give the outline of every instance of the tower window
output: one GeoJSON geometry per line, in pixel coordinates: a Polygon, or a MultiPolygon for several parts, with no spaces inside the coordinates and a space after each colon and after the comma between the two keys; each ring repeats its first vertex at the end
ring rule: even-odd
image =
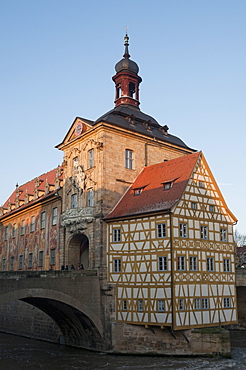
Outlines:
{"type": "Polygon", "coordinates": [[[88,155],[88,168],[90,168],[94,167],[94,149],[90,149],[92,150],[89,150],[88,155]]]}
{"type": "Polygon", "coordinates": [[[71,199],[71,208],[77,208],[77,194],[75,193],[76,194],[72,194],[71,199]]]}
{"type": "Polygon", "coordinates": [[[128,169],[133,169],[133,151],[128,149],[126,149],[125,152],[125,167],[128,169]]]}
{"type": "Polygon", "coordinates": [[[88,207],[93,207],[94,203],[94,194],[93,189],[89,189],[88,192],[88,207]]]}
{"type": "Polygon", "coordinates": [[[131,82],[129,84],[129,96],[133,98],[135,98],[135,84],[131,82]]]}

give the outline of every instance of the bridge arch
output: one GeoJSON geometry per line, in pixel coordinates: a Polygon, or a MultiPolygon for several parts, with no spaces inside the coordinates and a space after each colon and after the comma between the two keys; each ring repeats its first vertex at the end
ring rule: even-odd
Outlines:
{"type": "Polygon", "coordinates": [[[88,305],[64,293],[53,290],[48,290],[39,288],[33,289],[24,289],[12,291],[1,295],[0,300],[0,304],[6,304],[12,301],[20,300],[38,308],[52,318],[60,329],[63,335],[61,342],[67,345],[82,347],[88,349],[103,350],[103,330],[101,321],[88,305]]]}

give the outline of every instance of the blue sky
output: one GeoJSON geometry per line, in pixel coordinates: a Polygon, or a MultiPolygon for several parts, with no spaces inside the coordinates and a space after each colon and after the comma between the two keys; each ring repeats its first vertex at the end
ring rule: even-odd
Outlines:
{"type": "Polygon", "coordinates": [[[246,106],[245,101],[246,77],[246,0],[128,0],[121,2],[110,0],[41,0],[1,0],[0,5],[0,75],[1,81],[0,100],[1,150],[0,204],[4,203],[15,188],[15,183],[22,184],[54,168],[62,162],[62,153],[53,147],[61,142],[76,116],[94,120],[114,107],[114,85],[111,78],[114,74],[114,65],[122,58],[124,33],[127,25],[130,38],[130,58],[138,63],[143,81],[140,87],[141,110],[155,118],[160,124],[169,126],[169,132],[180,137],[188,146],[203,151],[230,209],[239,220],[236,230],[246,234],[246,201],[244,196],[246,179],[245,163],[246,153],[246,106]]]}

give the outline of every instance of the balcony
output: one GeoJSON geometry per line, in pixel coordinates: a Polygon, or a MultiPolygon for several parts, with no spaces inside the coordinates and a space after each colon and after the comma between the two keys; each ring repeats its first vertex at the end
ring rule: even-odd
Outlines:
{"type": "Polygon", "coordinates": [[[82,208],[74,208],[66,209],[66,210],[62,215],[62,220],[61,225],[65,227],[71,233],[78,232],[82,232],[87,229],[87,224],[92,222],[94,219],[94,207],[86,207],[82,208]]]}

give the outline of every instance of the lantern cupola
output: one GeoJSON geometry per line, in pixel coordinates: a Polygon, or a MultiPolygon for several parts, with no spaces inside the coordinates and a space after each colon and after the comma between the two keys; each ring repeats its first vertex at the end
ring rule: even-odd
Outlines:
{"type": "Polygon", "coordinates": [[[130,59],[129,48],[128,50],[129,42],[129,38],[127,32],[124,39],[125,52],[122,59],[115,65],[116,75],[112,78],[115,83],[116,92],[115,101],[115,106],[122,104],[126,104],[131,105],[135,107],[139,107],[140,102],[139,101],[139,85],[142,80],[140,76],[138,76],[139,67],[135,62],[130,59]]]}

